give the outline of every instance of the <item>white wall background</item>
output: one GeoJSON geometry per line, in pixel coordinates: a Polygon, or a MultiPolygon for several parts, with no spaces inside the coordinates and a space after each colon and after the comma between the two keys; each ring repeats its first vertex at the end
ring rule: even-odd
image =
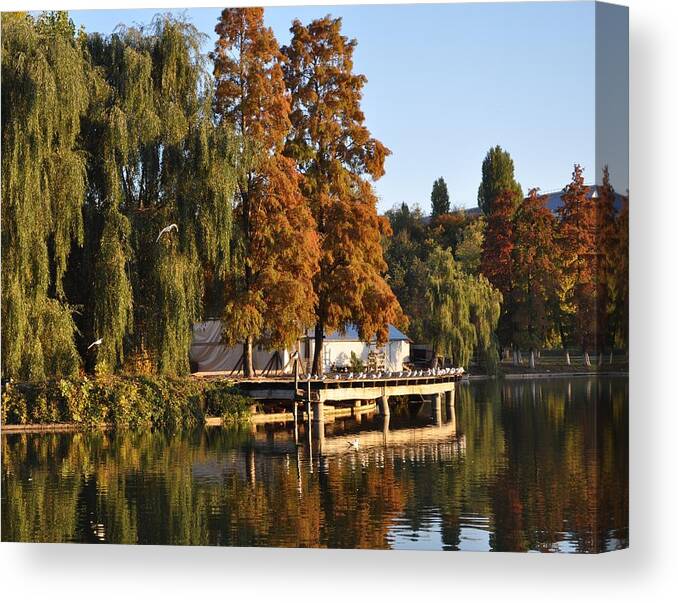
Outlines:
{"type": "MultiPolygon", "coordinates": [[[[633,196],[631,243],[632,314],[631,441],[631,550],[595,557],[509,554],[435,553],[111,546],[0,544],[0,591],[4,601],[198,601],[211,599],[225,601],[302,601],[316,598],[325,601],[425,601],[434,599],[472,603],[489,600],[514,601],[678,601],[678,541],[675,528],[678,509],[676,431],[678,427],[676,299],[678,200],[676,157],[678,90],[676,79],[678,4],[673,0],[628,0],[631,11],[631,188],[633,196]]],[[[97,7],[149,7],[225,5],[213,0],[100,0],[97,7]]],[[[72,0],[4,0],[2,9],[93,8],[95,3],[72,0]]],[[[291,0],[266,1],[262,4],[293,4],[291,0]]],[[[333,4],[316,0],[313,4],[333,4]]]]}

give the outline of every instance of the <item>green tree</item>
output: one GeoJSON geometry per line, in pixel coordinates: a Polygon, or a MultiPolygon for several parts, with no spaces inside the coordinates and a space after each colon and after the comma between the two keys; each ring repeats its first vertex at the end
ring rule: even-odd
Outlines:
{"type": "Polygon", "coordinates": [[[2,13],[2,20],[2,370],[4,375],[20,379],[41,379],[48,375],[70,375],[78,369],[80,362],[75,343],[76,327],[72,317],[73,308],[66,297],[63,283],[73,245],[82,245],[85,236],[82,212],[86,183],[86,157],[79,143],[80,123],[88,108],[90,93],[88,68],[72,23],[65,12],[44,14],[36,19],[25,13],[2,13]]]}
{"type": "Polygon", "coordinates": [[[431,196],[431,216],[434,217],[440,216],[450,212],[450,200],[446,183],[442,177],[441,177],[434,181],[431,196]]]}
{"type": "Polygon", "coordinates": [[[460,239],[455,252],[455,258],[461,265],[463,270],[469,274],[478,275],[480,271],[481,258],[485,235],[486,220],[482,217],[478,217],[467,224],[462,231],[460,239]]]}
{"type": "Polygon", "coordinates": [[[482,163],[482,178],[478,192],[478,205],[485,215],[490,215],[495,200],[499,194],[509,192],[513,208],[517,207],[523,196],[521,187],[515,179],[513,161],[509,153],[497,145],[488,151],[482,163]]]}
{"type": "Polygon", "coordinates": [[[122,28],[106,39],[95,33],[87,38],[87,50],[93,66],[102,79],[83,135],[92,159],[89,171],[88,214],[92,216],[89,235],[92,239],[94,288],[90,301],[93,312],[91,337],[101,337],[103,342],[97,353],[97,369],[107,371],[119,366],[126,351],[136,358],[148,358],[154,370],[169,374],[187,373],[192,323],[201,315],[205,268],[224,276],[228,267],[231,233],[231,203],[235,182],[231,159],[232,136],[225,129],[217,127],[212,118],[213,87],[201,51],[202,36],[191,23],[161,14],[149,26],[122,28]],[[158,234],[173,223],[175,228],[158,234]]]}
{"type": "Polygon", "coordinates": [[[440,354],[451,357],[455,364],[467,367],[473,354],[477,352],[487,370],[493,373],[496,369],[497,355],[494,333],[500,316],[502,296],[483,276],[474,277],[463,272],[449,249],[436,248],[430,253],[426,266],[427,270],[426,297],[428,312],[426,323],[426,334],[434,352],[434,358],[440,354]]]}

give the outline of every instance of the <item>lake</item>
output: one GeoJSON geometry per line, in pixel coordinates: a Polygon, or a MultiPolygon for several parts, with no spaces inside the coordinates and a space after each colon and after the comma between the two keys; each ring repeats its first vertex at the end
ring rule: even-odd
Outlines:
{"type": "Polygon", "coordinates": [[[445,414],[441,423],[432,423],[428,403],[393,406],[387,424],[379,414],[328,421],[323,438],[300,425],[296,434],[292,424],[205,428],[189,432],[95,432],[2,435],[2,541],[64,542],[489,551],[598,552],[628,547],[628,377],[581,377],[512,381],[492,380],[458,384],[454,412],[445,414]]]}

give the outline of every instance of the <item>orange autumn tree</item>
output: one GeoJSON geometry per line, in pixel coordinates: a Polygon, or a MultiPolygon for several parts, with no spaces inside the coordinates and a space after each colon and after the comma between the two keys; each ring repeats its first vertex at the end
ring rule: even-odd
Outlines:
{"type": "Polygon", "coordinates": [[[513,251],[514,247],[513,232],[513,217],[515,205],[515,192],[508,189],[496,195],[487,215],[487,221],[481,256],[481,272],[502,295],[504,300],[497,330],[500,345],[504,347],[513,345],[513,330],[511,294],[513,287],[513,251]]]}
{"type": "Polygon", "coordinates": [[[603,167],[602,184],[598,188],[598,198],[595,207],[596,230],[598,239],[598,252],[595,264],[596,302],[596,313],[595,317],[597,328],[596,346],[601,352],[606,345],[612,350],[614,344],[613,337],[610,331],[610,312],[615,300],[616,287],[614,281],[614,271],[618,258],[616,257],[617,237],[615,201],[615,191],[611,184],[608,166],[603,167]]]}
{"type": "Polygon", "coordinates": [[[513,275],[512,301],[514,309],[513,321],[516,343],[520,348],[528,349],[532,352],[539,350],[544,346],[553,328],[558,305],[558,291],[559,275],[557,259],[558,255],[555,237],[555,218],[552,213],[545,205],[546,197],[538,195],[538,189],[534,188],[516,210],[514,222],[513,275]]]}
{"type": "Polygon", "coordinates": [[[365,118],[360,107],[365,76],[353,73],[353,53],[357,42],[341,35],[341,20],[327,17],[313,21],[307,27],[295,19],[291,28],[292,38],[290,44],[282,49],[285,56],[285,79],[292,96],[292,130],[287,141],[286,154],[294,159],[304,177],[303,191],[315,218],[321,242],[320,269],[314,279],[314,290],[316,294],[313,373],[321,373],[322,344],[325,333],[345,329],[351,322],[357,326],[361,339],[368,340],[375,336],[380,344],[388,340],[388,322],[402,323],[405,319],[397,300],[384,278],[387,269],[381,245],[381,238],[390,234],[388,222],[377,215],[375,194],[365,175],[375,180],[383,176],[385,158],[391,153],[381,142],[373,138],[364,124],[365,118]]]}
{"type": "Polygon", "coordinates": [[[596,267],[599,241],[597,227],[595,201],[590,198],[587,187],[584,183],[583,170],[579,164],[575,164],[571,182],[566,187],[562,197],[562,204],[557,211],[559,218],[558,233],[559,253],[561,260],[562,280],[561,334],[564,345],[575,343],[581,346],[587,362],[589,351],[596,346],[598,335],[596,304],[597,285],[596,280],[596,267]]]}
{"type": "Polygon", "coordinates": [[[223,315],[224,338],[228,343],[243,342],[243,374],[253,376],[253,343],[260,342],[270,348],[291,345],[313,321],[316,302],[312,281],[318,267],[319,246],[314,221],[300,190],[300,178],[294,161],[282,154],[286,137],[290,129],[290,105],[280,64],[281,54],[272,30],[263,25],[263,8],[231,8],[223,10],[215,30],[219,37],[212,55],[216,82],[215,111],[221,122],[234,130],[238,141],[235,162],[238,167],[238,183],[234,206],[234,234],[233,265],[225,284],[226,302],[223,315]]]}

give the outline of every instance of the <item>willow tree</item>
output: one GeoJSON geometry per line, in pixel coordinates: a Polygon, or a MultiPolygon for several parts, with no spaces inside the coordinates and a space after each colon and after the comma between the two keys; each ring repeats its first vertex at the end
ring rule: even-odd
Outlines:
{"type": "Polygon", "coordinates": [[[39,379],[49,375],[67,375],[76,372],[80,362],[75,343],[76,328],[72,316],[73,309],[65,297],[63,283],[72,244],[81,245],[84,238],[82,207],[86,184],[86,158],[79,145],[80,121],[87,110],[90,95],[86,63],[73,25],[65,13],[49,13],[36,19],[24,13],[2,13],[2,355],[4,375],[21,379],[39,379]]]}
{"type": "Polygon", "coordinates": [[[94,34],[87,39],[87,52],[95,74],[93,106],[86,121],[84,138],[92,158],[87,199],[89,263],[94,286],[88,300],[92,315],[85,327],[91,329],[90,336],[104,340],[96,353],[99,370],[111,370],[120,365],[126,355],[147,360],[153,370],[171,374],[187,372],[192,323],[200,316],[205,269],[224,278],[228,268],[231,225],[231,203],[234,181],[230,160],[231,142],[227,130],[215,126],[212,116],[212,84],[199,48],[203,37],[192,25],[168,16],[160,16],[148,27],[119,28],[110,38],[94,34]],[[159,236],[162,229],[175,223],[177,226],[159,236]]]}
{"type": "Polygon", "coordinates": [[[213,55],[216,85],[215,108],[221,124],[237,134],[238,145],[236,150],[237,184],[234,206],[235,211],[234,250],[230,274],[226,281],[226,300],[223,321],[223,336],[229,343],[243,342],[242,366],[245,377],[253,375],[253,344],[257,341],[269,347],[292,345],[313,322],[316,299],[313,289],[312,279],[318,268],[319,245],[314,222],[307,204],[300,191],[300,179],[294,160],[281,154],[291,126],[289,118],[290,106],[280,63],[282,56],[272,30],[263,25],[263,8],[232,8],[223,10],[216,28],[218,38],[213,55]]]}
{"type": "Polygon", "coordinates": [[[292,23],[290,44],[282,49],[285,56],[284,72],[286,84],[292,95],[291,132],[287,139],[286,154],[295,160],[304,177],[302,190],[312,210],[321,242],[320,269],[314,279],[314,290],[316,295],[313,372],[321,372],[322,347],[325,331],[343,330],[351,323],[357,326],[361,339],[369,340],[375,337],[381,344],[388,338],[388,323],[403,321],[404,317],[396,298],[384,278],[387,269],[380,240],[391,232],[388,222],[377,215],[377,200],[370,182],[364,176],[375,180],[383,176],[385,159],[391,153],[381,142],[373,138],[364,124],[365,118],[360,106],[365,76],[353,73],[353,53],[357,42],[341,35],[341,19],[326,17],[312,21],[307,27],[297,20],[292,23]]]}
{"type": "Polygon", "coordinates": [[[450,250],[438,247],[432,251],[427,262],[427,283],[426,300],[428,304],[428,316],[426,322],[426,333],[433,350],[435,360],[438,355],[449,356],[456,365],[467,366],[475,352],[479,355],[489,373],[496,369],[497,356],[494,332],[497,326],[501,309],[502,295],[489,282],[484,276],[475,277],[464,272],[455,260],[450,250]]]}

